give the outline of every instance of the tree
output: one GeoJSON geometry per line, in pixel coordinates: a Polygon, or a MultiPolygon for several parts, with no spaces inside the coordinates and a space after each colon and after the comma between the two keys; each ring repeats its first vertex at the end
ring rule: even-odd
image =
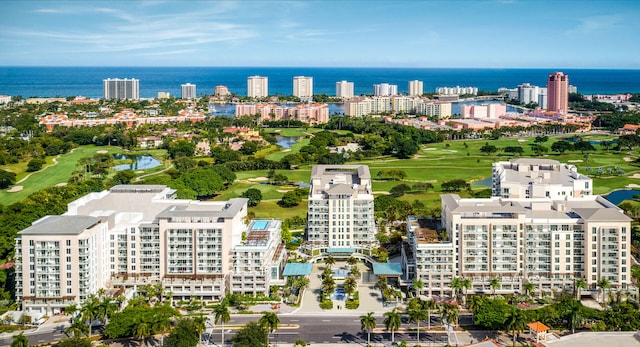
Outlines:
{"type": "Polygon", "coordinates": [[[496,277],[492,278],[491,278],[489,283],[492,290],[492,294],[495,298],[495,293],[496,289],[500,287],[500,280],[496,277]]]}
{"type": "Polygon", "coordinates": [[[595,151],[595,147],[588,141],[585,141],[581,140],[573,144],[573,149],[575,150],[579,150],[583,155],[585,151],[595,151]]]}
{"type": "Polygon", "coordinates": [[[196,196],[180,196],[183,198],[198,198],[212,196],[217,192],[226,189],[222,178],[213,167],[198,167],[182,174],[175,182],[185,191],[192,191],[196,196]]]}
{"type": "Polygon", "coordinates": [[[468,278],[462,278],[461,283],[462,291],[463,289],[464,293],[463,299],[465,304],[466,304],[466,298],[468,290],[472,288],[472,281],[468,278]]]}
{"type": "Polygon", "coordinates": [[[367,331],[368,336],[367,345],[370,345],[370,337],[371,333],[375,328],[377,324],[376,319],[373,315],[375,313],[371,312],[370,312],[365,315],[360,316],[361,329],[365,331],[367,331]]]}
{"type": "Polygon", "coordinates": [[[410,191],[411,191],[411,187],[408,185],[403,183],[392,187],[389,191],[390,195],[393,197],[399,197],[410,191]]]}
{"type": "Polygon", "coordinates": [[[197,328],[193,319],[188,318],[184,318],[177,321],[176,325],[167,338],[163,347],[195,347],[198,343],[200,339],[197,328]]]}
{"type": "Polygon", "coordinates": [[[129,184],[136,176],[135,172],[132,170],[121,170],[116,173],[112,179],[112,181],[114,185],[123,184],[129,184]]]}
{"type": "Polygon", "coordinates": [[[179,140],[173,142],[169,145],[168,152],[171,158],[175,159],[181,156],[192,157],[195,152],[195,144],[189,141],[183,140],[179,140]]]}
{"type": "Polygon", "coordinates": [[[276,313],[270,312],[265,312],[259,320],[259,324],[267,331],[267,346],[269,343],[269,334],[274,332],[278,329],[280,322],[279,318],[276,313]]]}
{"type": "Polygon", "coordinates": [[[326,264],[328,268],[331,268],[336,262],[335,258],[333,256],[329,255],[330,256],[327,256],[325,260],[325,264],[326,264]]]}
{"type": "Polygon", "coordinates": [[[424,283],[419,279],[421,278],[415,277],[412,284],[415,291],[416,298],[417,297],[419,297],[421,291],[424,287],[424,283]]]}
{"type": "Polygon", "coordinates": [[[27,172],[33,172],[41,170],[44,165],[45,163],[46,165],[46,161],[40,158],[33,158],[28,162],[27,167],[27,172]]]}
{"type": "Polygon", "coordinates": [[[431,330],[431,310],[432,310],[436,309],[438,305],[432,300],[421,300],[421,304],[427,311],[427,316],[428,330],[431,330]]]}
{"type": "Polygon", "coordinates": [[[392,335],[392,342],[395,342],[395,333],[400,327],[402,323],[401,319],[401,315],[395,307],[392,311],[385,312],[383,316],[384,316],[383,323],[385,325],[386,329],[391,331],[392,335]]]}
{"type": "Polygon", "coordinates": [[[264,343],[268,340],[268,336],[264,328],[257,323],[252,321],[248,323],[235,334],[232,339],[232,345],[235,347],[264,347],[268,345],[264,343]]]}
{"type": "Polygon", "coordinates": [[[475,316],[478,310],[482,304],[484,300],[484,298],[480,296],[472,296],[468,304],[468,309],[471,311],[472,315],[472,321],[475,325],[475,316]]]}
{"type": "Polygon", "coordinates": [[[357,265],[358,261],[358,259],[353,256],[351,256],[347,259],[346,263],[350,266],[353,267],[357,265]]]}
{"type": "Polygon", "coordinates": [[[573,334],[575,331],[576,326],[581,325],[583,317],[583,307],[578,300],[572,299],[574,300],[569,301],[565,308],[564,314],[567,322],[573,334]]]}
{"type": "Polygon", "coordinates": [[[248,206],[250,207],[254,207],[258,205],[262,199],[263,198],[262,194],[260,190],[255,188],[251,188],[247,190],[240,196],[249,200],[248,202],[248,206]]]}
{"type": "Polygon", "coordinates": [[[457,296],[459,292],[462,288],[462,283],[461,278],[457,277],[454,277],[451,282],[450,286],[452,290],[452,295],[455,301],[456,299],[457,301],[457,296]]]}
{"type": "Polygon", "coordinates": [[[351,294],[357,289],[357,285],[358,285],[355,279],[354,278],[349,276],[349,277],[346,278],[343,284],[344,290],[349,296],[350,298],[351,296],[351,294]]]}
{"type": "Polygon", "coordinates": [[[214,310],[214,321],[216,324],[221,323],[221,332],[222,340],[221,345],[225,346],[224,345],[224,324],[229,322],[231,318],[230,316],[230,312],[228,308],[226,303],[222,303],[218,305],[217,305],[215,309],[214,310]]]}
{"type": "Polygon", "coordinates": [[[408,311],[409,321],[414,322],[417,324],[417,342],[419,345],[420,341],[420,322],[424,320],[429,318],[428,312],[425,309],[421,304],[419,304],[414,307],[413,307],[408,311]]]}
{"type": "Polygon", "coordinates": [[[459,315],[459,310],[457,305],[455,304],[450,304],[446,303],[442,305],[441,306],[441,318],[443,322],[447,322],[448,325],[455,324],[453,325],[457,324],[458,319],[459,315]]]}
{"type": "Polygon", "coordinates": [[[258,151],[259,147],[257,142],[253,141],[246,141],[242,146],[239,151],[243,154],[248,155],[252,155],[258,151]]]}
{"type": "Polygon", "coordinates": [[[602,302],[605,303],[605,290],[611,287],[610,281],[605,278],[600,278],[602,279],[598,280],[597,285],[601,290],[602,292],[602,302]]]}
{"type": "Polygon", "coordinates": [[[302,200],[302,197],[301,197],[293,191],[289,191],[285,193],[284,194],[281,199],[278,203],[281,207],[293,207],[299,205],[302,200]]]}
{"type": "Polygon", "coordinates": [[[10,347],[27,347],[29,346],[29,342],[28,337],[24,336],[23,332],[19,332],[21,333],[13,336],[12,341],[10,345],[10,347]]]}
{"type": "Polygon", "coordinates": [[[491,145],[490,146],[488,142],[480,148],[480,151],[485,154],[490,155],[498,151],[498,148],[495,146],[491,145]]]}
{"type": "Polygon", "coordinates": [[[7,188],[12,185],[15,184],[16,178],[16,174],[12,172],[1,169],[0,170],[0,189],[4,189],[7,188]]]}
{"type": "Polygon", "coordinates": [[[524,331],[526,327],[527,318],[522,310],[518,308],[512,308],[506,318],[505,325],[507,329],[512,331],[513,341],[513,346],[515,347],[517,334],[524,331]]]}
{"type": "Polygon", "coordinates": [[[573,145],[569,142],[565,140],[559,140],[561,141],[554,142],[551,147],[551,150],[558,153],[562,154],[567,151],[572,149],[573,145]]]}
{"type": "Polygon", "coordinates": [[[85,324],[82,320],[73,318],[71,324],[65,331],[66,334],[71,337],[80,337],[87,336],[89,333],[89,325],[85,324]]]}
{"type": "Polygon", "coordinates": [[[91,347],[93,346],[92,342],[89,338],[85,337],[75,337],[71,338],[66,338],[61,340],[57,345],[59,347],[91,347]]]}
{"type": "Polygon", "coordinates": [[[529,296],[535,289],[535,285],[531,282],[525,282],[523,285],[523,290],[524,290],[526,295],[529,296]]]}
{"type": "Polygon", "coordinates": [[[145,321],[139,321],[135,326],[134,333],[134,337],[140,339],[141,341],[141,345],[144,344],[145,339],[147,339],[150,335],[151,337],[151,327],[149,323],[145,321]]]}

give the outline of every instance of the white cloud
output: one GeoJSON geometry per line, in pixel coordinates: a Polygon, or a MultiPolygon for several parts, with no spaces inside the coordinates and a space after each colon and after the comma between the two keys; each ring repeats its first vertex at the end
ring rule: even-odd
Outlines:
{"type": "Polygon", "coordinates": [[[622,16],[618,15],[601,15],[599,16],[593,16],[580,19],[578,24],[574,27],[566,31],[565,34],[573,36],[574,35],[588,35],[602,33],[612,31],[610,30],[616,29],[623,20],[622,16]]]}

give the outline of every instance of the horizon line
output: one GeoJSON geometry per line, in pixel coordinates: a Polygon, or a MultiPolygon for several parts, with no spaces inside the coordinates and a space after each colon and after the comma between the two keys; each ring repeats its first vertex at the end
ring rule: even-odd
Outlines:
{"type": "Polygon", "coordinates": [[[564,68],[552,67],[445,67],[429,67],[395,66],[300,66],[282,66],[274,65],[252,66],[246,65],[224,66],[206,66],[152,65],[121,65],[123,66],[111,65],[104,66],[96,65],[0,65],[0,68],[269,68],[292,69],[305,69],[309,68],[320,69],[441,69],[476,70],[480,69],[491,70],[549,70],[557,71],[568,70],[640,70],[640,68],[619,67],[615,68],[609,67],[605,68],[601,67],[568,67],[564,68]]]}

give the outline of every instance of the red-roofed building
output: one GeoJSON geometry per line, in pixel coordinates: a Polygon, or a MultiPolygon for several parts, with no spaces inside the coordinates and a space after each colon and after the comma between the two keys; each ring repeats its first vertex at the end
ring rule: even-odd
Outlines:
{"type": "Polygon", "coordinates": [[[548,332],[551,329],[539,321],[527,324],[531,337],[536,341],[534,342],[546,341],[548,332]]]}

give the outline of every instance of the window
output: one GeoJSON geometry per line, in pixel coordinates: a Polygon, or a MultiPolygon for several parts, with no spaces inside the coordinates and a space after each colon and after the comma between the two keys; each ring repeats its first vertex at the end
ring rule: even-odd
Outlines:
{"type": "Polygon", "coordinates": [[[71,240],[66,240],[66,246],[70,247],[71,245],[71,240]]]}

